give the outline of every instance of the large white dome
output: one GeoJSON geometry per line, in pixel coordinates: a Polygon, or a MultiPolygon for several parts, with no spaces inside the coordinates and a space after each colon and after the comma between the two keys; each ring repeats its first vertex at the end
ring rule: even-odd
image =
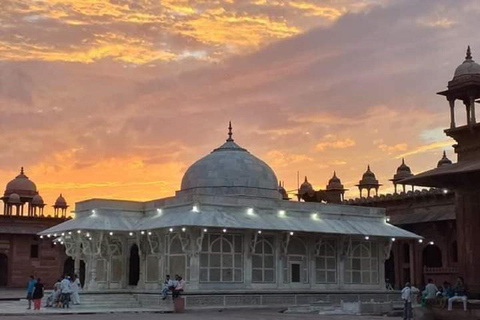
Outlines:
{"type": "Polygon", "coordinates": [[[265,197],[279,199],[278,184],[277,178],[273,170],[264,162],[251,154],[245,149],[236,144],[231,137],[231,130],[227,141],[208,155],[202,158],[189,167],[183,177],[181,185],[181,192],[189,191],[194,193],[220,195],[240,195],[265,197]]]}

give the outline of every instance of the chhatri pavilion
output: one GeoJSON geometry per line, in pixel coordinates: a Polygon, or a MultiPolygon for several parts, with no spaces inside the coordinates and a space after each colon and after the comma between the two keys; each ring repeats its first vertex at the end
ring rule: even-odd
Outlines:
{"type": "Polygon", "coordinates": [[[75,272],[85,272],[85,290],[156,290],[161,289],[165,275],[181,274],[188,283],[187,291],[194,292],[221,290],[264,291],[283,290],[381,291],[385,289],[384,262],[389,256],[394,239],[420,239],[419,236],[389,224],[384,209],[332,204],[290,201],[286,200],[284,189],[280,187],[274,171],[265,163],[237,144],[232,137],[231,126],[225,143],[190,166],[183,176],[180,190],[172,197],[144,202],[101,199],[92,199],[76,203],[75,218],[41,232],[41,238],[48,238],[65,247],[66,254],[75,260],[75,272]],[[85,270],[80,269],[80,260],[85,262],[85,270]]]}

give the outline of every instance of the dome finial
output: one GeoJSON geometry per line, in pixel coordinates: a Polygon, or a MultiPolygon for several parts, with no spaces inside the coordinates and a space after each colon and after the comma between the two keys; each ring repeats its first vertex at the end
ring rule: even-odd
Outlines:
{"type": "Polygon", "coordinates": [[[229,136],[227,140],[225,141],[234,141],[234,139],[232,137],[233,133],[232,132],[232,128],[231,121],[229,121],[229,125],[228,130],[229,128],[228,136],[229,136]]]}
{"type": "Polygon", "coordinates": [[[403,156],[402,159],[402,165],[405,165],[405,161],[403,156]]]}
{"type": "Polygon", "coordinates": [[[466,55],[465,59],[467,60],[471,60],[472,58],[470,46],[468,45],[466,53],[466,55]]]}
{"type": "Polygon", "coordinates": [[[24,173],[24,168],[22,165],[20,173],[21,174],[23,175],[24,173]]]}

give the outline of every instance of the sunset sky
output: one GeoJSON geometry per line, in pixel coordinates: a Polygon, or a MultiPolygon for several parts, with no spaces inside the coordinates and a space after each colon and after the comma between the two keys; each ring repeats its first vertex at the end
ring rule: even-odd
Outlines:
{"type": "MultiPolygon", "coordinates": [[[[271,165],[288,190],[297,188],[297,170],[317,187],[323,188],[335,169],[349,191],[347,197],[359,196],[355,186],[369,163],[383,186],[381,192],[392,192],[391,178],[403,157],[415,173],[434,167],[444,151],[455,161],[451,141],[442,133],[449,123],[448,101],[435,93],[445,88],[456,67],[463,61],[467,45],[471,45],[474,59],[480,60],[480,1],[320,0],[0,0],[0,184],[2,188],[24,165],[26,174],[35,182],[46,203],[51,205],[61,191],[69,203],[93,197],[144,200],[169,196],[178,190],[183,173],[193,161],[207,154],[225,140],[229,119],[233,124],[235,141],[271,165]]],[[[457,115],[463,125],[465,116],[463,108],[458,108],[457,115]]]]}

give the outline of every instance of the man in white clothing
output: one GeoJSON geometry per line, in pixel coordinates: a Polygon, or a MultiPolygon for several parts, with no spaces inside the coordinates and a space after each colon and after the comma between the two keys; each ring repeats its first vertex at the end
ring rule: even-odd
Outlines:
{"type": "Polygon", "coordinates": [[[81,285],[80,281],[77,275],[75,273],[74,278],[75,279],[71,282],[72,296],[71,294],[73,304],[76,305],[80,304],[80,298],[79,293],[81,286],[81,285]]]}
{"type": "Polygon", "coordinates": [[[70,278],[69,276],[64,276],[66,277],[62,280],[60,285],[61,289],[61,299],[62,307],[65,308],[65,307],[69,308],[70,296],[71,292],[72,294],[72,289],[71,285],[70,278]]]}
{"type": "Polygon", "coordinates": [[[409,282],[407,282],[402,290],[401,295],[401,297],[404,302],[403,320],[409,320],[413,319],[412,302],[412,297],[413,297],[420,292],[417,288],[411,286],[409,282]]]}
{"type": "Polygon", "coordinates": [[[426,295],[426,299],[428,300],[432,299],[436,299],[437,295],[438,289],[435,284],[434,284],[432,279],[428,279],[428,283],[425,288],[424,292],[426,295]]]}

